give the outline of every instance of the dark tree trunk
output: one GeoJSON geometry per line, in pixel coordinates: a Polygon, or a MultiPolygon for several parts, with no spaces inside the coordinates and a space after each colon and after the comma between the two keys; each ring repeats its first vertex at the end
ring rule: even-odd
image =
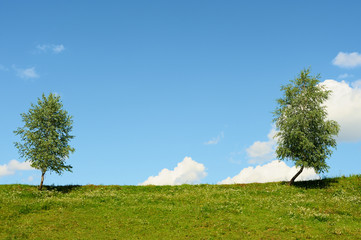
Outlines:
{"type": "Polygon", "coordinates": [[[39,190],[42,190],[43,183],[44,179],[45,171],[42,171],[41,182],[39,186],[39,190]]]}
{"type": "Polygon", "coordinates": [[[289,186],[293,185],[295,180],[302,172],[304,168],[304,166],[301,167],[301,168],[290,181],[289,184],[289,186]]]}

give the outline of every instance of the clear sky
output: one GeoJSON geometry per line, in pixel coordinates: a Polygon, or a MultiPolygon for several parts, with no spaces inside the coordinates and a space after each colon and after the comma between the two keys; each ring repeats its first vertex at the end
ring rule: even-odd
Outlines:
{"type": "Polygon", "coordinates": [[[284,169],[283,177],[293,165],[288,161],[285,166],[275,161],[272,120],[277,98],[283,96],[280,87],[296,77],[301,70],[310,66],[313,74],[321,73],[321,82],[336,92],[329,103],[332,118],[341,122],[341,131],[337,149],[329,160],[330,171],[322,176],[337,176],[361,173],[361,33],[358,28],[361,23],[361,1],[182,1],[0,1],[0,103],[1,108],[0,133],[0,184],[20,183],[39,184],[41,171],[30,170],[15,148],[13,142],[20,140],[12,132],[22,125],[20,114],[26,112],[42,94],[56,93],[60,95],[65,108],[74,118],[73,134],[76,138],[70,143],[77,151],[67,160],[73,167],[73,173],[66,172],[62,175],[46,174],[45,184],[118,184],[136,185],[141,183],[160,184],[205,183],[215,184],[227,179],[231,181],[261,181],[271,173],[278,174],[277,169],[284,169]]]}

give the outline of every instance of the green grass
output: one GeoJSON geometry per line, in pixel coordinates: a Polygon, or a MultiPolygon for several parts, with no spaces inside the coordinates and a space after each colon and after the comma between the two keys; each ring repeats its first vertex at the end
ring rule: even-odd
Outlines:
{"type": "Polygon", "coordinates": [[[284,183],[276,183],[237,185],[193,185],[171,186],[45,186],[45,190],[39,192],[35,186],[23,185],[0,185],[0,239],[361,239],[361,174],[356,176],[327,179],[319,181],[301,182],[291,187],[284,183]]]}

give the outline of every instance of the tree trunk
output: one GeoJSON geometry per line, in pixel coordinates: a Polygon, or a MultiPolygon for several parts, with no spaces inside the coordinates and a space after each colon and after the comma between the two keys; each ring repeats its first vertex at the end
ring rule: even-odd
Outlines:
{"type": "Polygon", "coordinates": [[[304,168],[304,166],[301,167],[301,168],[291,180],[290,179],[289,186],[293,185],[295,180],[302,172],[304,168]]]}
{"type": "Polygon", "coordinates": [[[38,189],[41,190],[42,190],[43,183],[44,179],[45,171],[42,171],[41,182],[38,189]]]}

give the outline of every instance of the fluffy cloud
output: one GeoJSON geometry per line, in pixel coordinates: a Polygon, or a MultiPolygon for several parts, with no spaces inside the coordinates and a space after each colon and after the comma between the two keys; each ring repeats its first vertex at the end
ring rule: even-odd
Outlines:
{"type": "Polygon", "coordinates": [[[222,131],[216,138],[212,138],[212,139],[204,143],[204,144],[209,145],[218,144],[220,140],[224,137],[224,132],[222,131]]]}
{"type": "Polygon", "coordinates": [[[65,49],[65,47],[61,44],[57,45],[53,44],[45,44],[41,45],[37,45],[37,49],[42,52],[46,52],[50,50],[52,52],[56,54],[63,52],[65,49]]]}
{"type": "MultiPolygon", "coordinates": [[[[299,170],[299,168],[287,166],[283,161],[275,160],[271,162],[262,166],[244,168],[239,174],[233,177],[229,177],[218,183],[219,184],[249,183],[253,183],[255,182],[262,183],[266,182],[289,181],[299,170]]],[[[311,180],[320,178],[315,172],[312,168],[305,168],[301,174],[297,177],[296,181],[300,181],[311,180]]]]}
{"type": "Polygon", "coordinates": [[[361,79],[357,80],[353,82],[352,81],[350,85],[354,88],[357,88],[361,89],[361,79]]]}
{"type": "Polygon", "coordinates": [[[16,171],[21,170],[33,170],[35,169],[30,166],[30,162],[19,162],[16,160],[11,160],[8,164],[0,165],[0,177],[4,176],[11,175],[15,174],[16,171]]]}
{"type": "Polygon", "coordinates": [[[17,73],[17,76],[21,77],[19,78],[27,79],[38,78],[39,76],[36,72],[34,67],[25,69],[16,68],[14,65],[13,68],[17,73]]]}
{"type": "MultiPolygon", "coordinates": [[[[329,98],[325,103],[328,113],[328,118],[337,121],[340,125],[340,131],[337,137],[337,141],[352,142],[361,141],[361,80],[358,80],[349,84],[344,81],[339,82],[335,80],[330,79],[320,83],[332,92],[329,98]]],[[[273,127],[268,135],[268,141],[255,141],[250,147],[246,149],[247,154],[250,159],[248,163],[264,163],[271,160],[275,157],[274,153],[276,145],[276,141],[273,137],[276,131],[273,127]]]]}
{"type": "Polygon", "coordinates": [[[348,53],[340,52],[339,52],[337,56],[333,59],[332,63],[337,66],[345,68],[352,68],[356,67],[361,66],[361,54],[357,52],[348,53]]]}
{"type": "Polygon", "coordinates": [[[151,176],[144,182],[138,185],[171,185],[192,184],[199,183],[199,181],[207,175],[204,165],[196,162],[189,157],[185,157],[182,162],[179,162],[177,166],[172,170],[165,169],[161,170],[157,176],[151,176]]]}
{"type": "Polygon", "coordinates": [[[328,89],[332,91],[332,93],[330,97],[326,103],[328,114],[328,118],[337,121],[340,125],[341,129],[338,138],[339,141],[361,141],[361,81],[357,81],[349,84],[344,81],[339,82],[334,80],[326,80],[320,84],[324,85],[328,89]]]}
{"type": "Polygon", "coordinates": [[[268,136],[268,141],[257,141],[253,143],[250,147],[246,149],[247,154],[249,158],[250,158],[249,163],[263,163],[268,161],[274,159],[274,148],[276,145],[276,141],[274,138],[276,131],[274,127],[273,127],[269,133],[268,136]]]}

